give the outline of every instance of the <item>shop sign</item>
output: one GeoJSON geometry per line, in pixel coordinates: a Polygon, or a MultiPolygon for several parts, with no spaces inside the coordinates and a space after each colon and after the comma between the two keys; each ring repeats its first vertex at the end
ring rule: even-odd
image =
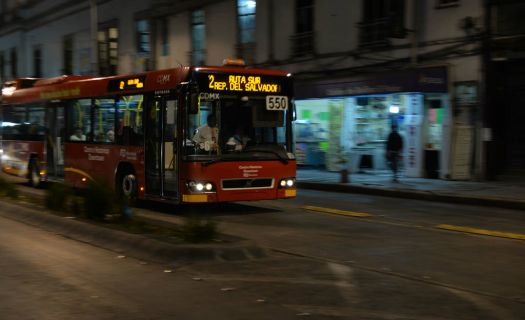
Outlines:
{"type": "Polygon", "coordinates": [[[448,85],[447,67],[441,66],[439,67],[433,67],[401,71],[394,73],[380,74],[376,74],[368,76],[364,79],[344,79],[337,81],[310,83],[296,86],[296,95],[299,99],[304,98],[326,97],[392,93],[405,92],[448,92],[448,85]]]}

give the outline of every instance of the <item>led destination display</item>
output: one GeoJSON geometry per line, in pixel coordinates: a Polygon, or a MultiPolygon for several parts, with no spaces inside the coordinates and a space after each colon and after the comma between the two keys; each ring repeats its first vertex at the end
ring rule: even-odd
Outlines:
{"type": "Polygon", "coordinates": [[[223,92],[255,94],[278,94],[283,92],[283,85],[285,78],[271,76],[249,75],[227,74],[229,73],[221,74],[215,73],[211,74],[205,73],[198,73],[197,79],[200,89],[205,92],[223,92]]]}

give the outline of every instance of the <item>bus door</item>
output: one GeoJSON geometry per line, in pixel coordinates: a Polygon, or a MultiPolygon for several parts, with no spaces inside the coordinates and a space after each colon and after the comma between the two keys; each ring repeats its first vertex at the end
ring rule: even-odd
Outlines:
{"type": "Polygon", "coordinates": [[[60,103],[55,102],[48,105],[46,119],[47,132],[45,137],[46,153],[46,168],[47,176],[52,179],[62,179],[64,176],[64,141],[65,127],[64,106],[60,103]]]}
{"type": "Polygon", "coordinates": [[[146,110],[145,110],[147,118],[145,126],[146,130],[145,162],[146,176],[146,192],[150,195],[166,197],[172,199],[178,199],[178,176],[177,145],[176,141],[177,133],[177,101],[163,97],[156,97],[151,104],[147,104],[146,110]]]}

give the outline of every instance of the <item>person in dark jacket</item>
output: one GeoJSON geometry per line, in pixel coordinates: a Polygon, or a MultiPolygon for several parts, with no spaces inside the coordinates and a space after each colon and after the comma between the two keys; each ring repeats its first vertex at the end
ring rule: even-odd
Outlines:
{"type": "Polygon", "coordinates": [[[392,130],[388,137],[387,141],[386,150],[386,157],[388,161],[393,172],[393,181],[396,182],[398,181],[397,172],[398,174],[398,163],[403,146],[403,140],[401,136],[397,131],[397,126],[392,124],[392,130]]]}

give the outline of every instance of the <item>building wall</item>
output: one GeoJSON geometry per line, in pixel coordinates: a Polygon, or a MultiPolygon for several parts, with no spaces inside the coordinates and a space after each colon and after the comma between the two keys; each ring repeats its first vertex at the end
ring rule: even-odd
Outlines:
{"type": "Polygon", "coordinates": [[[222,65],[223,59],[236,56],[235,46],[237,37],[236,34],[236,5],[235,1],[221,1],[221,2],[207,6],[205,10],[206,32],[206,45],[207,51],[206,64],[211,65],[222,65]]]}
{"type": "MultiPolygon", "coordinates": [[[[392,70],[401,70],[415,66],[411,60],[417,56],[417,66],[438,65],[449,65],[450,91],[446,103],[451,111],[444,130],[444,148],[453,149],[455,117],[452,84],[458,81],[482,81],[483,73],[479,39],[467,41],[467,36],[481,31],[483,18],[483,0],[463,0],[455,7],[436,9],[434,0],[406,0],[405,5],[405,18],[406,36],[401,39],[389,39],[391,46],[382,48],[360,48],[358,24],[363,21],[363,0],[344,1],[338,0],[314,1],[314,31],[315,51],[295,58],[291,39],[295,33],[296,21],[295,0],[257,0],[255,62],[259,66],[285,70],[294,73],[297,81],[327,80],[332,81],[392,70]],[[473,17],[474,26],[469,30],[461,29],[461,23],[467,17],[473,17]]],[[[191,64],[191,11],[200,8],[205,9],[206,39],[206,65],[221,65],[224,58],[236,56],[237,24],[236,0],[231,0],[188,2],[183,0],[173,1],[173,10],[165,12],[155,12],[156,0],[138,1],[110,0],[101,2],[98,8],[98,23],[102,25],[116,21],[119,31],[119,51],[118,74],[144,71],[141,58],[137,53],[135,23],[138,18],[150,18],[154,25],[161,19],[167,18],[169,23],[169,55],[163,56],[160,49],[160,35],[156,35],[153,61],[156,68],[167,68],[191,64]]],[[[47,0],[38,2],[23,11],[25,32],[21,30],[22,24],[10,24],[0,27],[0,48],[6,60],[6,74],[10,75],[9,53],[11,48],[18,47],[18,76],[31,76],[33,72],[33,49],[35,45],[41,45],[43,58],[42,69],[44,77],[56,76],[63,73],[63,37],[72,34],[74,41],[74,72],[78,74],[91,74],[91,39],[89,1],[47,0]]],[[[442,158],[442,163],[451,163],[455,160],[447,155],[442,158]]],[[[448,175],[448,167],[441,171],[448,175]]]]}

